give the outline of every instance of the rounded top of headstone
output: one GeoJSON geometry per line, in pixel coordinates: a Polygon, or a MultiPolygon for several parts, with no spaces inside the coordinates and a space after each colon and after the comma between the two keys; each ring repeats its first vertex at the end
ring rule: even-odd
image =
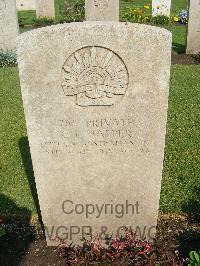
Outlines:
{"type": "MultiPolygon", "coordinates": [[[[24,40],[26,40],[26,41],[30,38],[34,38],[40,35],[44,37],[44,38],[49,36],[49,34],[63,33],[64,34],[68,31],[78,31],[81,29],[79,28],[92,29],[95,31],[103,31],[109,29],[107,28],[111,28],[119,31],[120,34],[124,33],[123,34],[125,38],[126,34],[127,36],[129,31],[131,31],[135,34],[140,36],[143,35],[146,37],[151,36],[155,36],[159,38],[172,38],[172,33],[166,29],[154,26],[142,24],[134,23],[121,22],[105,21],[107,22],[101,21],[86,21],[82,22],[76,22],[60,24],[44,27],[27,32],[21,34],[16,38],[17,43],[19,43],[24,40]]],[[[69,36],[69,32],[68,33],[69,36]]]]}

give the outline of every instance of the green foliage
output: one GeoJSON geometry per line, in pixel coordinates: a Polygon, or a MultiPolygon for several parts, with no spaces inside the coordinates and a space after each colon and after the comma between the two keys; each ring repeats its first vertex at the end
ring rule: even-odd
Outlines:
{"type": "Polygon", "coordinates": [[[6,51],[0,50],[0,67],[4,67],[16,65],[17,64],[17,60],[16,53],[13,51],[6,51]]]}
{"type": "Polygon", "coordinates": [[[200,266],[200,251],[192,251],[189,253],[188,266],[200,266]]]}
{"type": "Polygon", "coordinates": [[[153,17],[147,13],[146,9],[147,10],[150,8],[149,5],[145,5],[143,8],[135,7],[126,7],[123,13],[123,20],[130,22],[139,23],[150,23],[156,25],[169,25],[170,23],[170,18],[166,16],[160,15],[162,16],[157,16],[153,17]]]}
{"type": "Polygon", "coordinates": [[[85,17],[85,0],[77,0],[76,2],[72,3],[71,3],[67,1],[61,6],[59,6],[59,14],[57,20],[58,23],[62,23],[67,22],[67,23],[72,22],[76,22],[83,21],[85,17]]]}
{"type": "Polygon", "coordinates": [[[55,22],[54,18],[44,17],[38,17],[40,18],[35,18],[34,21],[34,25],[37,26],[49,26],[55,24],[55,22]]]}
{"type": "Polygon", "coordinates": [[[151,16],[146,15],[145,10],[144,8],[132,7],[126,7],[123,14],[123,20],[130,22],[139,23],[145,23],[150,22],[151,18],[151,16]]]}
{"type": "Polygon", "coordinates": [[[169,25],[170,23],[170,18],[166,16],[162,15],[158,15],[153,17],[152,15],[151,22],[152,24],[157,25],[169,25]]]}

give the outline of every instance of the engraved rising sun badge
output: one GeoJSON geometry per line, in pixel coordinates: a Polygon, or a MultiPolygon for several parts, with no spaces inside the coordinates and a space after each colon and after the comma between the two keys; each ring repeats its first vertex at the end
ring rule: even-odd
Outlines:
{"type": "Polygon", "coordinates": [[[71,55],[66,61],[63,67],[62,72],[62,87],[64,92],[66,96],[76,96],[76,104],[80,106],[111,106],[117,101],[117,97],[123,96],[127,90],[128,84],[128,72],[126,67],[124,63],[120,57],[115,53],[107,48],[99,47],[84,47],[71,55]]]}

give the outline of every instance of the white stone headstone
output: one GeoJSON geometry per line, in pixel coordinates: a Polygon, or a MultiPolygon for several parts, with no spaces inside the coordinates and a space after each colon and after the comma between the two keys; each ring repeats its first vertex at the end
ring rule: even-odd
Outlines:
{"type": "Polygon", "coordinates": [[[36,5],[35,1],[37,0],[16,0],[17,8],[17,10],[23,11],[24,10],[34,10],[36,9],[36,5]]]}
{"type": "Polygon", "coordinates": [[[152,0],[152,16],[155,16],[162,15],[170,17],[171,4],[171,0],[152,0]]]}
{"type": "Polygon", "coordinates": [[[15,50],[16,45],[15,44],[15,40],[17,36],[19,33],[18,21],[16,9],[16,4],[15,0],[0,0],[0,50],[5,50],[3,51],[10,50],[15,50]]]}
{"type": "Polygon", "coordinates": [[[39,17],[44,17],[53,18],[55,17],[55,13],[54,0],[36,0],[36,16],[39,17]]]}
{"type": "Polygon", "coordinates": [[[119,0],[85,0],[85,8],[86,20],[89,21],[119,21],[119,0]]]}
{"type": "Polygon", "coordinates": [[[186,53],[189,54],[196,54],[200,52],[200,0],[192,0],[191,2],[190,0],[189,13],[188,29],[187,34],[187,48],[186,53]]]}
{"type": "Polygon", "coordinates": [[[164,153],[171,57],[171,33],[161,28],[137,24],[113,22],[84,22],[59,25],[31,31],[18,37],[18,62],[27,127],[36,183],[43,220],[46,230],[47,245],[53,245],[58,244],[54,240],[56,235],[77,244],[82,237],[95,236],[98,232],[102,238],[108,233],[118,234],[123,226],[131,227],[136,232],[138,238],[150,238],[154,236],[158,213],[164,153]]]}

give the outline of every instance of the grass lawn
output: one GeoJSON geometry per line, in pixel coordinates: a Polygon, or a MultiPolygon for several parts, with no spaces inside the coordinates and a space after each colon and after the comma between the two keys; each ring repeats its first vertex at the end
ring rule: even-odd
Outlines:
{"type": "Polygon", "coordinates": [[[172,25],[174,26],[166,26],[165,28],[172,32],[172,51],[179,54],[184,53],[185,53],[186,47],[186,40],[187,36],[186,31],[186,27],[182,26],[176,26],[172,25]]]}
{"type": "MultiPolygon", "coordinates": [[[[200,105],[200,65],[194,65],[190,66],[174,65],[172,69],[167,132],[165,158],[163,176],[163,181],[160,208],[161,212],[182,212],[195,214],[200,208],[200,200],[198,196],[200,191],[199,173],[200,173],[200,105]]],[[[18,73],[17,68],[0,68],[0,104],[1,108],[0,125],[1,130],[0,133],[0,178],[1,182],[0,197],[0,213],[15,214],[36,213],[36,209],[34,201],[36,194],[34,187],[34,181],[29,151],[21,97],[18,73]]]]}
{"type": "Polygon", "coordinates": [[[186,213],[191,214],[196,217],[200,218],[200,148],[200,96],[200,66],[185,66],[177,65],[172,67],[171,82],[171,86],[169,100],[168,120],[166,141],[165,160],[164,164],[163,181],[160,206],[160,210],[164,212],[177,212],[182,211],[186,213]]]}
{"type": "Polygon", "coordinates": [[[22,20],[24,24],[29,25],[29,24],[33,24],[34,20],[36,17],[36,11],[34,10],[30,10],[28,11],[18,11],[18,15],[19,21],[22,20]]]}

